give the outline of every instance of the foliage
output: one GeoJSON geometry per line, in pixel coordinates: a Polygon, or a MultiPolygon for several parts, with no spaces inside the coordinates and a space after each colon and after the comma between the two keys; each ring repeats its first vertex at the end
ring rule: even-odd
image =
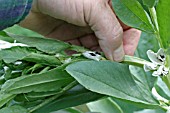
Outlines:
{"type": "Polygon", "coordinates": [[[101,60],[97,61],[87,58],[83,54],[87,49],[60,41],[52,39],[45,38],[36,33],[17,26],[5,30],[0,32],[0,109],[0,113],[48,113],[52,112],[61,113],[84,113],[81,111],[74,107],[86,103],[88,108],[87,112],[118,113],[145,113],[149,112],[164,113],[169,110],[170,102],[170,73],[162,77],[153,77],[150,72],[145,72],[143,69],[143,65],[150,63],[146,53],[149,49],[156,51],[160,48],[164,48],[166,55],[166,65],[168,68],[170,63],[169,48],[169,26],[170,19],[168,15],[170,0],[112,0],[112,3],[116,14],[125,24],[143,31],[139,44],[134,57],[130,56],[125,56],[125,60],[121,63],[113,62],[105,59],[104,55],[100,55],[101,60]],[[66,51],[75,51],[74,55],[68,55],[66,51]],[[158,95],[153,94],[153,88],[157,91],[158,95]]]}

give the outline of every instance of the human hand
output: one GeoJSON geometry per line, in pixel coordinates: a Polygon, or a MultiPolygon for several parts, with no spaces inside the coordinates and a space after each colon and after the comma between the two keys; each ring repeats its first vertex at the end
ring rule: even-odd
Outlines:
{"type": "Polygon", "coordinates": [[[123,61],[124,54],[133,55],[139,40],[140,35],[140,31],[130,28],[126,26],[118,20],[113,12],[111,5],[109,0],[53,0],[34,0],[33,4],[32,9],[27,17],[19,25],[37,32],[47,37],[56,38],[60,40],[71,42],[71,43],[84,46],[90,49],[97,49],[99,44],[102,50],[107,58],[111,60],[119,61],[123,61]]]}

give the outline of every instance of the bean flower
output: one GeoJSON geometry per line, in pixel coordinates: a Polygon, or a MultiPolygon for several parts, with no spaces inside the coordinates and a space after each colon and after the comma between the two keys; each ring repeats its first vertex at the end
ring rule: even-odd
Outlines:
{"type": "Polygon", "coordinates": [[[84,51],[86,52],[82,53],[83,56],[89,59],[96,60],[96,61],[100,61],[102,58],[101,54],[99,52],[89,51],[84,51]]]}
{"type": "Polygon", "coordinates": [[[148,63],[144,65],[144,68],[145,72],[149,71],[153,71],[152,75],[155,76],[166,76],[169,72],[169,67],[168,69],[165,65],[166,57],[166,55],[163,49],[161,48],[160,48],[157,53],[155,53],[151,50],[149,50],[147,51],[147,55],[151,62],[152,63],[148,63]]]}

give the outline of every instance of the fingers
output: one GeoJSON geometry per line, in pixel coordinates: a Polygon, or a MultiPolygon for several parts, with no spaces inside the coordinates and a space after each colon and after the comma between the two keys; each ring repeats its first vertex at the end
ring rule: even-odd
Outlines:
{"type": "MultiPolygon", "coordinates": [[[[57,19],[60,19],[72,24],[85,27],[90,26],[91,28],[94,32],[99,41],[99,44],[105,55],[108,59],[118,61],[122,61],[124,57],[123,43],[122,42],[123,32],[122,28],[112,10],[110,6],[109,5],[109,0],[71,0],[73,1],[65,0],[50,0],[52,1],[46,0],[37,0],[37,10],[42,13],[50,16],[57,19]]],[[[52,30],[55,31],[55,30],[56,29],[52,30]]]]}
{"type": "Polygon", "coordinates": [[[123,41],[124,48],[125,54],[133,56],[131,55],[134,55],[134,53],[136,49],[140,38],[141,33],[142,32],[136,29],[132,28],[128,30],[127,30],[124,32],[123,41]]]}
{"type": "Polygon", "coordinates": [[[99,40],[99,44],[101,48],[105,54],[108,59],[118,61],[122,61],[124,57],[123,43],[122,42],[123,32],[122,28],[119,23],[114,14],[107,1],[101,0],[97,0],[99,1],[94,0],[93,6],[91,8],[90,12],[88,13],[85,12],[85,18],[91,28],[92,29],[99,40]]]}
{"type": "Polygon", "coordinates": [[[98,41],[95,35],[94,34],[90,34],[79,38],[81,44],[85,47],[90,49],[94,47],[98,46],[98,41]]]}

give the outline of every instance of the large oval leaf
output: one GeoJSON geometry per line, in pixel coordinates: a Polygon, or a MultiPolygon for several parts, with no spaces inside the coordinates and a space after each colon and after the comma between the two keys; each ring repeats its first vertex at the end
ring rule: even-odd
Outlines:
{"type": "Polygon", "coordinates": [[[90,90],[98,93],[107,95],[122,99],[131,101],[144,104],[151,105],[157,105],[157,103],[153,98],[150,92],[145,91],[140,89],[141,87],[138,86],[134,80],[131,74],[127,65],[124,65],[119,63],[115,63],[108,61],[103,61],[99,62],[93,61],[82,61],[84,62],[80,62],[69,65],[66,69],[68,73],[72,76],[81,84],[85,87],[90,90]]]}
{"type": "Polygon", "coordinates": [[[154,30],[150,21],[149,17],[148,17],[146,12],[141,5],[137,0],[112,0],[112,5],[113,3],[114,10],[116,13],[116,14],[121,20],[122,21],[126,24],[130,26],[141,30],[147,32],[153,33],[154,31],[154,30]]]}

